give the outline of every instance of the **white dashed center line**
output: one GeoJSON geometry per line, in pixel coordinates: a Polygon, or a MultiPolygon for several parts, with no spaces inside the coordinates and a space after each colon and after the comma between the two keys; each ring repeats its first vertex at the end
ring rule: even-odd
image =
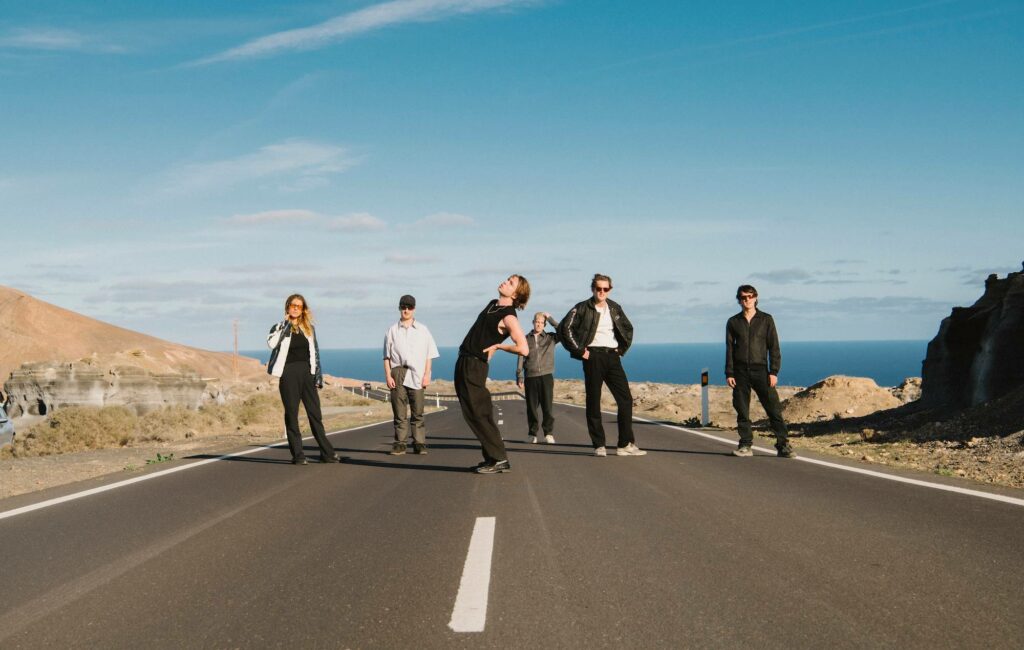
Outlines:
{"type": "Polygon", "coordinates": [[[485,629],[496,517],[477,517],[473,531],[458,592],[449,624],[449,628],[456,632],[481,632],[485,629]]]}

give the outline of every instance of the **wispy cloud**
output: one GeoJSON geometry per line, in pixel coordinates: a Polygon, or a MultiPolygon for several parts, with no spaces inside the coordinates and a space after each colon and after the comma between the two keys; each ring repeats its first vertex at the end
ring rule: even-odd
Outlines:
{"type": "Polygon", "coordinates": [[[343,172],[357,163],[346,149],[335,145],[300,139],[290,139],[282,142],[265,146],[255,152],[224,160],[187,164],[171,172],[164,188],[167,192],[176,193],[207,192],[246,183],[273,181],[279,189],[293,189],[324,181],[329,176],[343,172]]]}
{"type": "Polygon", "coordinates": [[[639,288],[641,291],[656,292],[668,292],[681,290],[684,286],[682,282],[667,280],[661,280],[659,281],[654,281],[646,285],[639,288]]]}
{"type": "Polygon", "coordinates": [[[421,23],[438,21],[450,17],[533,4],[537,4],[541,0],[393,0],[369,6],[353,12],[341,15],[313,26],[277,32],[253,40],[215,55],[196,61],[192,65],[204,65],[219,62],[262,57],[288,51],[318,49],[355,36],[381,29],[406,23],[421,23]]]}
{"type": "Polygon", "coordinates": [[[45,51],[67,51],[109,53],[118,53],[126,51],[124,47],[104,42],[97,37],[81,33],[73,30],[53,28],[17,28],[0,34],[0,49],[11,49],[45,51]]]}
{"type": "Polygon", "coordinates": [[[313,211],[300,209],[284,209],[278,210],[265,211],[251,214],[241,214],[230,217],[227,221],[232,224],[242,225],[286,223],[307,222],[317,219],[319,215],[313,211]]]}
{"type": "Polygon", "coordinates": [[[389,254],[384,256],[384,262],[391,264],[426,264],[438,262],[440,258],[429,256],[412,255],[402,254],[389,254]]]}
{"type": "Polygon", "coordinates": [[[328,227],[331,230],[349,232],[370,232],[383,230],[388,227],[386,222],[371,214],[365,213],[358,213],[332,218],[328,227]]]}
{"type": "Polygon", "coordinates": [[[471,217],[461,214],[445,212],[440,212],[432,214],[413,222],[412,227],[426,229],[454,228],[472,226],[476,225],[476,221],[471,217]]]}

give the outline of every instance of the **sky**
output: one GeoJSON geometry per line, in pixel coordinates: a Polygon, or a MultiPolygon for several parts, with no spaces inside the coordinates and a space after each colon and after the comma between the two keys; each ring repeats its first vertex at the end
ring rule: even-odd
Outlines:
{"type": "Polygon", "coordinates": [[[404,293],[418,298],[418,315],[442,346],[457,345],[508,274],[523,274],[534,290],[521,319],[527,329],[535,310],[560,316],[587,297],[594,272],[613,277],[613,294],[635,325],[635,343],[722,341],[738,284],[754,284],[785,340],[930,340],[953,307],[970,305],[981,295],[986,275],[1021,271],[1024,245],[1024,0],[854,1],[469,0],[129,1],[85,2],[0,0],[0,284],[110,323],[201,348],[228,350],[237,319],[241,349],[259,349],[293,291],[305,295],[316,316],[321,348],[378,347],[404,293]]]}

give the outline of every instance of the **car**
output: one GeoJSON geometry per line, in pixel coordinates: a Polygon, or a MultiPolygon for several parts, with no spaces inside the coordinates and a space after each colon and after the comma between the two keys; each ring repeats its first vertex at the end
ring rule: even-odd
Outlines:
{"type": "Polygon", "coordinates": [[[13,443],[15,432],[13,422],[8,418],[4,407],[0,404],[0,447],[13,443]]]}

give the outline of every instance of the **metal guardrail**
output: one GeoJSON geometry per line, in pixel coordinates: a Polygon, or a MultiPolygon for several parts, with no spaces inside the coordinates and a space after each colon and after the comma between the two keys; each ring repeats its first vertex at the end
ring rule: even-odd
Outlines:
{"type": "MultiPolygon", "coordinates": [[[[381,389],[373,388],[368,389],[357,387],[347,387],[346,390],[356,395],[369,399],[386,402],[390,402],[390,391],[381,389]]],[[[425,396],[425,401],[433,401],[438,407],[443,402],[458,402],[458,396],[453,394],[427,393],[425,396]]],[[[505,392],[491,393],[492,400],[516,400],[525,399],[523,394],[515,391],[509,391],[505,392]]]]}

